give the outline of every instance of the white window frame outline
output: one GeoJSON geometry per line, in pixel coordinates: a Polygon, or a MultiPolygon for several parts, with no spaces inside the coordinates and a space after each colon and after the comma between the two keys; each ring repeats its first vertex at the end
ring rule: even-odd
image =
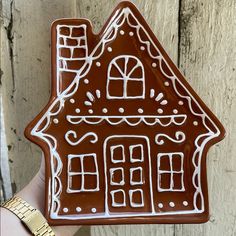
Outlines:
{"type": "Polygon", "coordinates": [[[139,166],[140,167],[134,167],[130,168],[130,184],[131,186],[140,185],[144,184],[144,182],[142,178],[143,176],[143,168],[139,166]],[[139,182],[131,180],[133,179],[133,172],[137,171],[135,170],[140,170],[140,180],[139,182]]]}
{"type": "MultiPolygon", "coordinates": [[[[145,78],[144,67],[141,61],[136,57],[132,55],[121,55],[112,59],[109,64],[108,69],[107,75],[106,92],[106,98],[109,99],[144,99],[145,97],[145,78]],[[141,67],[142,73],[142,77],[140,78],[127,78],[129,77],[125,75],[122,77],[111,77],[110,74],[112,67],[114,64],[114,63],[118,65],[116,62],[116,60],[123,58],[125,59],[125,63],[124,74],[127,68],[127,59],[132,58],[136,60],[137,61],[137,65],[141,67]],[[137,96],[127,96],[127,87],[128,81],[138,81],[142,82],[142,94],[137,96]],[[110,81],[114,81],[115,80],[123,81],[123,91],[122,96],[114,96],[110,95],[109,90],[109,85],[110,81]]],[[[132,74],[133,70],[132,68],[128,75],[132,74]]],[[[120,73],[122,74],[121,70],[120,73]]]]}
{"type": "Polygon", "coordinates": [[[117,167],[115,168],[110,168],[110,185],[115,186],[123,186],[125,184],[124,173],[124,168],[122,167],[117,167]],[[119,182],[114,182],[112,179],[114,172],[118,170],[121,170],[122,176],[122,178],[120,182],[118,183],[119,182]]]}
{"type": "Polygon", "coordinates": [[[131,163],[142,162],[144,161],[144,152],[143,145],[141,144],[137,144],[133,145],[130,145],[129,148],[130,161],[131,163]],[[141,155],[140,159],[133,158],[133,149],[137,147],[141,147],[141,155]]]}
{"type": "Polygon", "coordinates": [[[157,170],[158,176],[157,187],[159,192],[183,192],[185,191],[184,180],[184,171],[183,167],[184,163],[184,154],[181,152],[172,152],[170,153],[159,153],[157,156],[157,170]],[[173,155],[178,155],[181,159],[181,166],[180,171],[177,171],[173,170],[172,159],[173,159],[173,155]],[[162,188],[161,185],[161,175],[164,174],[169,174],[170,176],[170,188],[162,188]],[[163,157],[168,157],[168,158],[170,165],[170,170],[161,170],[160,168],[161,158],[163,157]],[[181,174],[181,189],[178,189],[174,188],[174,174],[181,174]]]}
{"type": "Polygon", "coordinates": [[[130,190],[129,191],[129,198],[131,207],[136,208],[140,207],[144,207],[144,202],[143,189],[132,189],[130,190]],[[141,194],[141,202],[142,200],[141,204],[133,202],[132,199],[133,201],[133,193],[134,193],[136,192],[140,192],[141,194]]]}
{"type": "Polygon", "coordinates": [[[116,164],[117,163],[123,163],[125,162],[125,158],[124,145],[120,144],[118,145],[114,145],[110,146],[110,151],[111,159],[112,163],[116,164]],[[122,151],[122,159],[120,160],[116,160],[112,157],[114,157],[114,150],[119,147],[120,147],[121,147],[122,151]]]}
{"type": "Polygon", "coordinates": [[[99,174],[97,161],[97,157],[96,153],[88,153],[84,154],[70,154],[68,155],[67,174],[68,174],[67,181],[67,192],[70,193],[89,192],[95,192],[100,190],[99,185],[99,174]],[[83,163],[84,157],[89,157],[87,156],[92,156],[94,161],[95,167],[95,172],[84,172],[84,165],[83,163]],[[92,189],[85,189],[84,187],[84,183],[85,183],[84,179],[86,175],[92,175],[96,176],[96,180],[97,182],[96,188],[92,189]],[[72,172],[71,169],[71,162],[73,158],[79,158],[81,167],[81,171],[76,172],[72,172]],[[71,184],[73,176],[79,176],[77,175],[81,176],[81,188],[79,189],[73,189],[71,188],[71,184]]]}
{"type": "Polygon", "coordinates": [[[124,190],[122,189],[118,189],[110,191],[112,202],[112,207],[126,207],[126,195],[124,190]],[[119,203],[115,202],[115,194],[120,192],[121,192],[122,192],[123,196],[123,201],[124,199],[123,203],[119,203]]]}

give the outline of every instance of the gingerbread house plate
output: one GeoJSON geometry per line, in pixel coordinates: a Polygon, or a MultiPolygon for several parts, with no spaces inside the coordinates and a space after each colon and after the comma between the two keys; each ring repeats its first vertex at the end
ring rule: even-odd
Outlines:
{"type": "Polygon", "coordinates": [[[225,131],[222,125],[188,84],[162,47],[136,7],[131,2],[122,2],[116,8],[99,34],[93,34],[91,23],[85,19],[59,19],[52,24],[52,80],[51,97],[46,107],[26,128],[26,137],[41,147],[45,154],[46,166],[46,176],[45,213],[49,222],[54,225],[67,224],[112,224],[135,223],[200,223],[208,220],[208,201],[206,167],[206,155],[209,147],[223,139],[225,131]]]}

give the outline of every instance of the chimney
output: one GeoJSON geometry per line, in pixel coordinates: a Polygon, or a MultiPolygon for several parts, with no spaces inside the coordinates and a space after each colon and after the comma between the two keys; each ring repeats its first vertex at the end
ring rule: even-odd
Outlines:
{"type": "Polygon", "coordinates": [[[57,91],[58,95],[68,87],[80,71],[81,68],[85,62],[88,55],[86,28],[87,27],[84,23],[83,25],[58,25],[57,28],[57,69],[58,67],[57,76],[57,91]]]}

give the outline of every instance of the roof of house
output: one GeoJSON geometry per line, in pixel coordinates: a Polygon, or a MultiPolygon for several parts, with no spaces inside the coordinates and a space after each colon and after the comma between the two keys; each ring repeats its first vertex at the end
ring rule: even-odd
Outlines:
{"type": "MultiPolygon", "coordinates": [[[[102,55],[107,44],[109,44],[117,35],[119,29],[124,23],[128,23],[130,27],[135,30],[139,40],[145,47],[150,57],[159,64],[159,68],[164,76],[171,84],[177,94],[182,100],[186,101],[190,110],[193,115],[201,118],[203,124],[209,131],[209,135],[214,134],[214,138],[218,137],[224,133],[224,129],[217,119],[202,101],[187,82],[164,50],[147,24],[139,12],[133,4],[129,2],[122,2],[117,7],[101,31],[96,37],[98,40],[90,51],[85,62],[81,68],[77,71],[77,75],[65,90],[60,92],[58,88],[55,88],[55,81],[60,78],[54,73],[52,92],[52,97],[50,103],[47,107],[46,111],[37,123],[31,132],[35,134],[38,132],[38,128],[42,122],[46,119],[45,125],[49,125],[51,119],[57,115],[61,110],[66,100],[73,96],[79,88],[81,80],[89,71],[96,60],[102,55]],[[55,113],[55,107],[58,108],[55,113]],[[55,95],[55,91],[57,91],[57,95],[55,95]]],[[[65,19],[54,22],[52,29],[57,35],[59,27],[64,26],[69,22],[68,26],[76,25],[76,20],[65,19]]],[[[88,30],[89,26],[88,21],[84,20],[77,22],[77,24],[83,24],[88,30]]],[[[85,118],[94,116],[91,114],[85,115],[84,113],[77,117],[83,116],[85,118]]],[[[58,67],[58,64],[52,64],[53,67],[58,67]]],[[[100,115],[104,118],[108,115],[100,115]]],[[[150,91],[150,96],[152,96],[152,91],[150,91]]],[[[178,114],[169,114],[175,116],[178,114]]],[[[181,114],[185,117],[185,114],[181,114]]]]}

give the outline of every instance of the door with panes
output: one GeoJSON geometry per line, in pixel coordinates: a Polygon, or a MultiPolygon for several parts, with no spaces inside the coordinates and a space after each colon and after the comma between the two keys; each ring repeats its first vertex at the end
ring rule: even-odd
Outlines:
{"type": "Polygon", "coordinates": [[[127,212],[136,214],[141,211],[144,212],[152,212],[152,203],[150,187],[150,173],[149,166],[150,168],[149,146],[148,139],[144,137],[134,136],[123,136],[119,135],[111,138],[107,140],[104,147],[105,147],[106,187],[106,211],[112,214],[120,214],[123,212],[127,212]]]}

